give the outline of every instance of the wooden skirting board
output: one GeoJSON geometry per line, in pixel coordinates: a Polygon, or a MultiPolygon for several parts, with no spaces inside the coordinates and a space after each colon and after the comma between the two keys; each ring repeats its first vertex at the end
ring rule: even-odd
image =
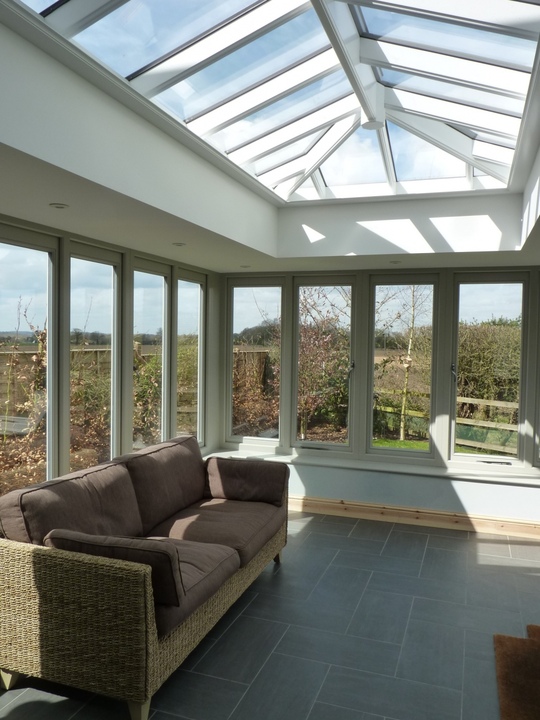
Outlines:
{"type": "Polygon", "coordinates": [[[346,517],[394,522],[449,529],[522,537],[540,540],[540,523],[534,523],[530,521],[479,516],[475,516],[464,513],[457,513],[393,506],[386,506],[334,499],[330,499],[294,496],[290,496],[288,506],[290,511],[297,511],[346,517]]]}

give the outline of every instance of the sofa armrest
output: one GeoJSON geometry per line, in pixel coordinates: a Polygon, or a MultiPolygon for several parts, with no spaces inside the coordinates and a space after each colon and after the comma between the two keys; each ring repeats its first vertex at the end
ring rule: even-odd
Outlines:
{"type": "Polygon", "coordinates": [[[206,459],[206,482],[205,493],[207,497],[236,500],[264,502],[280,506],[286,501],[288,488],[289,468],[286,463],[260,460],[225,458],[214,456],[206,459]]]}
{"type": "Polygon", "coordinates": [[[140,703],[147,701],[149,681],[148,660],[157,644],[150,566],[0,539],[0,667],[13,671],[140,703]]]}

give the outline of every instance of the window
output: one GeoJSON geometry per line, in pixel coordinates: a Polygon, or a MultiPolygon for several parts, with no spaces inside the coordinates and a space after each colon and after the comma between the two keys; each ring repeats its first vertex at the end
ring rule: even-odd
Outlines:
{"type": "Polygon", "coordinates": [[[277,438],[279,433],[280,378],[281,370],[281,287],[233,287],[232,397],[232,435],[277,438]]]}
{"type": "Polygon", "coordinates": [[[523,283],[501,282],[497,283],[462,283],[459,287],[459,322],[455,376],[456,403],[455,410],[454,452],[472,454],[476,456],[491,455],[514,458],[519,454],[520,385],[522,358],[522,323],[523,283]]]}
{"type": "Polygon", "coordinates": [[[431,394],[433,314],[433,285],[423,284],[387,284],[375,286],[374,321],[374,341],[372,366],[373,384],[372,447],[390,450],[406,449],[426,452],[430,450],[431,394]]]}
{"type": "Polygon", "coordinates": [[[136,271],[134,275],[133,338],[134,348],[133,399],[133,448],[138,449],[159,442],[162,435],[163,405],[163,335],[165,304],[165,277],[148,272],[136,271]]]}
{"type": "Polygon", "coordinates": [[[0,328],[0,396],[1,408],[0,427],[1,431],[0,460],[2,469],[0,481],[0,495],[12,489],[45,480],[47,476],[47,418],[49,301],[48,293],[49,253],[35,249],[12,245],[0,242],[0,306],[2,318],[0,328]]]}
{"type": "Polygon", "coordinates": [[[345,445],[349,443],[348,421],[349,417],[349,379],[351,367],[351,303],[352,287],[348,285],[303,285],[298,288],[297,343],[297,375],[296,440],[302,442],[332,443],[345,445]]]}
{"type": "Polygon", "coordinates": [[[178,317],[177,340],[177,409],[176,422],[177,432],[200,436],[199,425],[199,404],[201,353],[201,309],[202,289],[200,283],[180,279],[178,283],[178,317]]]}
{"type": "Polygon", "coordinates": [[[72,257],[71,265],[70,375],[70,469],[75,470],[108,460],[111,456],[111,419],[112,397],[113,340],[114,286],[114,269],[110,265],[72,257]]]}

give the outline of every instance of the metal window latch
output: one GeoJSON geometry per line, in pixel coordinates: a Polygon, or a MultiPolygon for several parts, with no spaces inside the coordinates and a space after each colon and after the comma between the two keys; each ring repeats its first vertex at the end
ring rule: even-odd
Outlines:
{"type": "Polygon", "coordinates": [[[452,363],[451,366],[451,371],[454,382],[456,383],[457,381],[456,367],[455,363],[452,363]]]}
{"type": "Polygon", "coordinates": [[[351,361],[348,370],[348,375],[350,376],[355,367],[355,362],[353,361],[351,361]]]}

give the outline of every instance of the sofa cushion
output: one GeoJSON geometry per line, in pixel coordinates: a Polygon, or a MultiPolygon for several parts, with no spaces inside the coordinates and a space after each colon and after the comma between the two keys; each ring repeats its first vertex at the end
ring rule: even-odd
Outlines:
{"type": "Polygon", "coordinates": [[[206,461],[207,477],[205,495],[209,497],[236,500],[265,502],[280,506],[284,502],[289,474],[289,468],[287,464],[259,460],[212,457],[206,461]]]}
{"type": "Polygon", "coordinates": [[[125,463],[133,482],[142,520],[143,534],[147,535],[151,528],[174,513],[202,499],[204,494],[205,480],[205,469],[197,440],[192,436],[182,436],[116,459],[117,462],[125,463]]]}
{"type": "Polygon", "coordinates": [[[134,488],[127,468],[121,464],[112,462],[75,472],[54,480],[12,491],[0,498],[0,514],[3,531],[7,539],[43,545],[43,539],[53,528],[62,528],[100,535],[123,535],[136,536],[142,534],[142,524],[134,488]]]}
{"type": "Polygon", "coordinates": [[[246,565],[256,554],[274,535],[286,520],[287,510],[285,505],[279,507],[266,503],[216,499],[212,499],[199,502],[177,513],[153,528],[149,534],[199,542],[215,543],[233,548],[238,552],[242,568],[246,565]]]}
{"type": "Polygon", "coordinates": [[[177,606],[181,605],[181,600],[185,593],[182,578],[178,548],[174,542],[161,538],[139,538],[111,536],[100,536],[62,529],[54,529],[44,537],[44,544],[48,547],[138,563],[149,565],[152,570],[152,583],[155,602],[177,606]]]}
{"type": "Polygon", "coordinates": [[[194,542],[186,540],[169,539],[165,542],[174,543],[178,551],[185,592],[179,607],[168,605],[156,605],[156,623],[159,637],[162,637],[171,631],[207,600],[239,569],[240,563],[239,556],[233,549],[216,544],[194,542]]]}

